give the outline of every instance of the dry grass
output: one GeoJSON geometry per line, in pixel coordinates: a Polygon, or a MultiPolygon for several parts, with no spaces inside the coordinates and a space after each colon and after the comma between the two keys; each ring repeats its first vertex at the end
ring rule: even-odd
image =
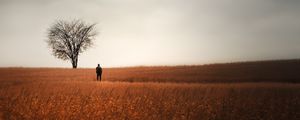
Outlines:
{"type": "MultiPolygon", "coordinates": [[[[104,68],[104,72],[103,75],[104,81],[136,82],[161,82],[192,83],[226,83],[249,82],[275,82],[296,83],[300,83],[300,60],[287,60],[283,61],[277,61],[255,62],[240,63],[222,64],[218,64],[198,66],[186,66],[164,67],[140,67],[118,68],[104,68]]],[[[14,80],[19,79],[32,81],[33,80],[39,81],[43,80],[48,81],[59,81],[63,80],[82,81],[87,81],[96,80],[95,69],[70,69],[42,68],[38,69],[36,68],[0,68],[0,80],[14,80]],[[13,78],[11,77],[11,73],[15,77],[13,78]]]]}
{"type": "Polygon", "coordinates": [[[258,84],[254,83],[226,84],[198,84],[146,83],[131,83],[105,82],[101,83],[97,82],[45,82],[34,83],[11,83],[1,87],[0,93],[1,99],[1,110],[3,119],[96,119],[187,119],[222,119],[226,120],[239,119],[247,120],[254,119],[260,119],[297,120],[300,116],[300,85],[287,84],[265,83],[258,84]]]}
{"type": "MultiPolygon", "coordinates": [[[[284,79],[280,81],[264,82],[262,81],[249,83],[242,78],[241,82],[231,83],[233,82],[226,83],[213,81],[214,75],[227,74],[229,73],[212,72],[212,70],[220,69],[225,67],[211,65],[213,66],[207,66],[169,67],[160,67],[118,68],[105,69],[104,78],[104,82],[95,82],[95,76],[94,69],[76,69],[78,70],[66,69],[32,68],[4,68],[0,69],[0,118],[5,119],[109,119],[178,119],[229,120],[253,120],[257,119],[270,120],[300,120],[300,84],[285,83],[284,79]],[[194,80],[201,81],[205,75],[213,82],[192,83],[188,80],[194,80]],[[132,81],[130,82],[109,82],[111,81],[132,81]],[[207,74],[204,74],[205,70],[207,74]],[[164,83],[158,82],[163,81],[164,83]]],[[[297,76],[283,76],[285,72],[281,76],[288,78],[297,78],[297,76]]],[[[243,71],[244,67],[238,67],[243,71]]],[[[227,76],[228,79],[233,76],[227,76]]],[[[241,78],[241,75],[236,76],[241,78]]]]}

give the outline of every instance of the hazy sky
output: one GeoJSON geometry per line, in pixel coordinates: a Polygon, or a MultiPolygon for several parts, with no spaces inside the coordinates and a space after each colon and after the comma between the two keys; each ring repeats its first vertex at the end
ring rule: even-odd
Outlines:
{"type": "Polygon", "coordinates": [[[0,67],[14,66],[35,67],[71,67],[70,61],[63,61],[52,56],[45,41],[47,38],[47,30],[52,23],[59,19],[70,20],[75,19],[82,19],[89,23],[98,23],[96,27],[99,32],[95,42],[95,46],[89,49],[79,56],[79,60],[78,67],[94,67],[99,63],[105,67],[129,66],[144,65],[172,65],[195,64],[203,64],[219,62],[227,62],[257,60],[278,59],[300,58],[300,0],[0,0],[0,67]]]}

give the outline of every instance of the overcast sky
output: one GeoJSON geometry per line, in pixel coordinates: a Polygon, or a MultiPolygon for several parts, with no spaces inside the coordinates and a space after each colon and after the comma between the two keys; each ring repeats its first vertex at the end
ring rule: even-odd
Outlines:
{"type": "Polygon", "coordinates": [[[57,59],[53,56],[45,41],[47,38],[47,30],[53,22],[59,19],[68,20],[77,19],[81,19],[89,23],[97,23],[96,29],[100,32],[95,41],[95,45],[79,56],[79,60],[78,67],[94,67],[99,63],[105,67],[131,66],[146,65],[179,65],[202,64],[226,62],[260,60],[300,58],[300,0],[0,0],[0,67],[20,66],[27,67],[71,67],[71,62],[57,59]]]}

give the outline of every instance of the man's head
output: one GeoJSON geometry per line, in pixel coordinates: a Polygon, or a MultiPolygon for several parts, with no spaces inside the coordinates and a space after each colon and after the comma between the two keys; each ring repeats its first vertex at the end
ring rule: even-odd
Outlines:
{"type": "Polygon", "coordinates": [[[100,64],[98,64],[98,67],[100,67],[100,64]]]}

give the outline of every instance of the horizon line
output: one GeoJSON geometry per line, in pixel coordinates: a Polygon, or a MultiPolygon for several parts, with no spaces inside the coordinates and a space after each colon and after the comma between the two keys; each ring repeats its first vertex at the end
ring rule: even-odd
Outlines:
{"type": "MultiPolygon", "coordinates": [[[[247,63],[264,62],[281,61],[295,61],[299,60],[300,62],[300,58],[294,58],[290,59],[273,59],[261,60],[257,60],[241,61],[224,62],[207,63],[203,64],[186,64],[170,65],[144,65],[122,66],[106,67],[102,67],[105,68],[129,68],[146,67],[174,67],[191,66],[202,66],[211,65],[226,64],[230,64],[247,63]]],[[[4,67],[0,66],[0,69],[7,68],[50,68],[67,69],[73,69],[72,66],[68,67],[39,67],[23,66],[6,66],[4,67]]],[[[75,69],[89,69],[94,67],[78,67],[75,69]]]]}

